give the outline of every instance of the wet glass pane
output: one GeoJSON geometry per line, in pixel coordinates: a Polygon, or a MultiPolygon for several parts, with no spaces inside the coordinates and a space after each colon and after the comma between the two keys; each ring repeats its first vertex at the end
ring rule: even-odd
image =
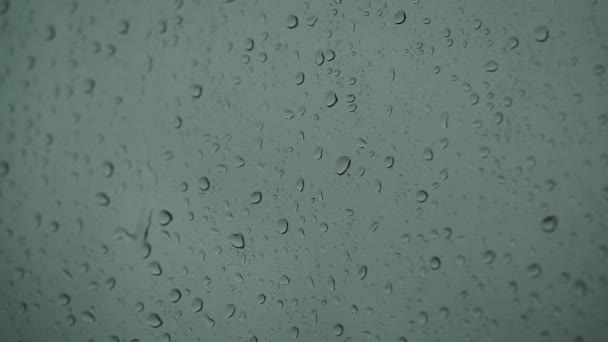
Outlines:
{"type": "Polygon", "coordinates": [[[168,342],[293,341],[395,342],[444,341],[607,341],[608,329],[608,2],[600,0],[472,0],[468,1],[250,0],[0,0],[0,341],[168,342]]]}

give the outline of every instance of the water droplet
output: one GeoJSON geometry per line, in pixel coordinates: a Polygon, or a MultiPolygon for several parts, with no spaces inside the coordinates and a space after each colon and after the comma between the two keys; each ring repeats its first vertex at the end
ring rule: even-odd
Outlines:
{"type": "Polygon", "coordinates": [[[337,94],[333,91],[328,91],[325,95],[325,105],[328,107],[333,107],[338,101],[337,94]]]}
{"type": "Polygon", "coordinates": [[[299,333],[299,329],[296,327],[291,327],[288,332],[289,336],[294,339],[298,337],[299,333]]]}
{"type": "Polygon", "coordinates": [[[82,321],[86,323],[91,324],[95,323],[96,319],[95,315],[94,314],[91,310],[86,310],[81,313],[81,317],[82,321]]]}
{"type": "Polygon", "coordinates": [[[406,20],[406,14],[404,10],[399,10],[395,13],[394,18],[394,24],[398,25],[403,24],[406,20]]]}
{"type": "Polygon", "coordinates": [[[313,153],[314,158],[318,160],[320,160],[322,158],[323,154],[323,148],[321,147],[316,147],[313,153]]]}
{"type": "Polygon", "coordinates": [[[286,24],[289,29],[292,29],[298,26],[298,21],[299,23],[298,17],[294,15],[288,15],[286,20],[286,24]]]}
{"type": "Polygon", "coordinates": [[[512,50],[518,47],[519,45],[519,39],[515,37],[512,36],[507,39],[507,44],[508,48],[512,50]]]}
{"type": "Polygon", "coordinates": [[[67,316],[66,317],[66,323],[65,321],[66,326],[70,327],[74,325],[75,325],[76,321],[76,317],[73,315],[69,315],[67,316]]]}
{"type": "Polygon", "coordinates": [[[430,268],[434,270],[438,270],[441,266],[441,261],[439,257],[435,256],[430,259],[430,268]]]}
{"type": "Polygon", "coordinates": [[[253,50],[255,45],[254,40],[250,38],[246,38],[245,41],[245,50],[247,51],[251,51],[253,50]]]}
{"type": "Polygon", "coordinates": [[[106,193],[102,192],[98,192],[96,195],[96,201],[98,205],[103,206],[107,206],[110,204],[110,200],[109,196],[106,193]]]}
{"type": "Polygon", "coordinates": [[[498,68],[498,65],[496,61],[492,60],[491,60],[487,62],[486,63],[484,66],[485,71],[488,72],[496,72],[498,68]]]}
{"type": "Polygon", "coordinates": [[[419,190],[416,194],[416,200],[420,203],[424,203],[428,198],[428,194],[427,192],[423,190],[419,190]]]}
{"type": "Polygon", "coordinates": [[[280,234],[284,234],[287,233],[289,225],[288,221],[284,218],[280,218],[277,222],[277,228],[280,234]]]}
{"type": "Polygon", "coordinates": [[[207,314],[205,314],[204,317],[205,323],[206,323],[208,327],[213,328],[215,325],[215,321],[212,317],[207,314]]]}
{"type": "Polygon", "coordinates": [[[259,204],[262,200],[262,193],[258,191],[254,191],[250,196],[250,203],[253,204],[259,204]]]}
{"type": "Polygon", "coordinates": [[[162,275],[162,269],[160,263],[157,261],[152,261],[148,264],[148,268],[151,274],[155,276],[158,276],[162,275]]]}
{"type": "Polygon", "coordinates": [[[545,42],[548,40],[549,36],[549,31],[548,27],[544,25],[539,25],[541,26],[537,26],[534,30],[534,37],[537,42],[545,42]]]}
{"type": "Polygon", "coordinates": [[[324,51],[324,53],[325,59],[329,62],[334,60],[336,55],[333,49],[328,49],[324,51]]]}
{"type": "Polygon", "coordinates": [[[59,304],[65,306],[69,305],[71,301],[71,297],[67,294],[63,293],[59,295],[57,300],[59,304]]]}
{"type": "Polygon", "coordinates": [[[159,223],[161,226],[165,226],[169,225],[172,221],[173,219],[173,215],[167,210],[160,210],[159,215],[159,223]]]}
{"type": "Polygon", "coordinates": [[[338,175],[342,175],[347,171],[350,166],[351,162],[351,159],[347,156],[342,156],[337,159],[335,167],[335,171],[338,175]]]}
{"type": "Polygon", "coordinates": [[[233,304],[228,304],[225,306],[224,313],[224,314],[226,318],[230,318],[233,317],[236,311],[236,306],[233,304]]]}
{"type": "Polygon", "coordinates": [[[109,161],[104,161],[102,164],[102,173],[105,177],[109,178],[113,175],[114,171],[114,164],[109,161]]]}
{"type": "Polygon", "coordinates": [[[359,267],[358,274],[358,278],[361,280],[365,279],[366,276],[368,271],[367,266],[363,265],[359,267]]]}
{"type": "Polygon", "coordinates": [[[297,85],[302,85],[304,83],[305,79],[305,74],[303,72],[299,72],[296,74],[295,81],[297,85]]]}
{"type": "Polygon", "coordinates": [[[387,168],[392,168],[394,165],[394,157],[392,156],[386,156],[384,160],[384,166],[387,168]]]}
{"type": "Polygon", "coordinates": [[[496,255],[494,251],[492,250],[487,250],[483,253],[482,257],[482,261],[486,264],[492,264],[494,261],[496,257],[496,255]]]}
{"type": "Polygon", "coordinates": [[[203,90],[202,86],[197,84],[194,84],[190,86],[190,88],[191,94],[194,99],[197,99],[201,97],[203,92],[203,90]]]}
{"type": "Polygon", "coordinates": [[[426,161],[430,161],[433,160],[434,156],[434,153],[432,149],[430,148],[425,148],[425,150],[423,152],[423,157],[426,161]]]}
{"type": "Polygon", "coordinates": [[[231,234],[228,239],[230,244],[235,248],[240,249],[244,248],[245,244],[244,238],[242,234],[240,233],[234,233],[236,234],[231,234]]]}
{"type": "Polygon", "coordinates": [[[150,313],[146,319],[147,323],[150,327],[157,328],[161,327],[163,324],[163,322],[158,314],[154,313],[150,313]]]}
{"type": "Polygon", "coordinates": [[[576,280],[574,284],[574,290],[576,295],[581,296],[585,296],[587,293],[587,285],[584,281],[579,279],[580,280],[576,280]]]}
{"type": "Polygon", "coordinates": [[[557,229],[558,223],[558,219],[557,217],[553,215],[549,215],[549,216],[544,217],[541,222],[542,230],[547,233],[551,233],[555,231],[557,229]]]}
{"type": "Polygon", "coordinates": [[[341,336],[343,334],[344,330],[344,329],[343,325],[339,324],[335,324],[333,328],[333,332],[335,336],[341,336]]]}
{"type": "Polygon", "coordinates": [[[210,182],[208,178],[204,176],[198,179],[200,180],[198,181],[199,187],[202,191],[206,191],[210,189],[210,182]]]}
{"type": "Polygon", "coordinates": [[[199,297],[195,297],[192,301],[191,308],[193,313],[195,313],[200,312],[203,308],[203,300],[200,298],[199,297]]]}
{"type": "Polygon", "coordinates": [[[542,267],[537,263],[533,263],[529,265],[526,270],[527,273],[530,278],[535,279],[541,276],[542,274],[542,267]]]}
{"type": "Polygon", "coordinates": [[[298,178],[296,182],[296,189],[298,192],[302,192],[304,189],[304,179],[302,178],[298,178]]]}
{"type": "Polygon", "coordinates": [[[181,299],[182,295],[182,294],[180,290],[176,288],[170,290],[169,297],[170,301],[174,303],[178,302],[181,299]]]}

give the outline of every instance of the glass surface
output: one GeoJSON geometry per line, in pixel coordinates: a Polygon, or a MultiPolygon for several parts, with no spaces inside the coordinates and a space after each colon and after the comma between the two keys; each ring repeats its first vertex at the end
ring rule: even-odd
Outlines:
{"type": "Polygon", "coordinates": [[[366,341],[390,342],[451,341],[523,341],[606,342],[608,331],[608,0],[542,0],[392,1],[322,0],[87,0],[0,0],[0,341],[161,342],[366,341]]]}

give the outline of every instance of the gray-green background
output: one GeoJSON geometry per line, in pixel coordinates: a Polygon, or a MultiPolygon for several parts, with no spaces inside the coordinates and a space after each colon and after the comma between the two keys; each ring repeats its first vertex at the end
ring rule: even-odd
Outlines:
{"type": "Polygon", "coordinates": [[[608,1],[596,0],[472,0],[448,1],[264,0],[84,1],[0,0],[0,341],[170,342],[195,341],[510,341],[604,341],[608,340],[608,213],[608,1]]]}

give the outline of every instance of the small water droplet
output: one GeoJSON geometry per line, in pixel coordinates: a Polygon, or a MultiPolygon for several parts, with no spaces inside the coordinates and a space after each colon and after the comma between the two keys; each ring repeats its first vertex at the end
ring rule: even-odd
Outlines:
{"type": "Polygon", "coordinates": [[[204,177],[199,178],[198,185],[199,183],[199,187],[202,191],[206,191],[210,189],[210,182],[208,178],[209,177],[202,176],[204,177]]]}
{"type": "Polygon", "coordinates": [[[492,264],[494,261],[496,257],[496,255],[494,251],[492,250],[487,250],[483,253],[482,257],[482,261],[486,264],[492,264]]]}
{"type": "Polygon", "coordinates": [[[194,99],[197,99],[201,97],[203,92],[203,90],[202,86],[197,84],[194,84],[190,86],[190,88],[191,94],[194,99]]]}
{"type": "Polygon", "coordinates": [[[395,13],[394,18],[394,24],[398,25],[403,24],[406,20],[406,14],[404,10],[399,10],[395,13]]]}
{"type": "Polygon", "coordinates": [[[337,94],[333,91],[328,91],[325,95],[325,105],[328,107],[333,107],[338,101],[337,94]]]}
{"type": "Polygon", "coordinates": [[[98,192],[96,195],[96,201],[98,205],[103,206],[107,206],[110,204],[110,200],[109,196],[106,193],[102,192],[98,192]]]}
{"type": "Polygon", "coordinates": [[[392,168],[394,165],[394,157],[392,156],[386,156],[384,160],[384,166],[387,168],[392,168]]]}
{"type": "Polygon", "coordinates": [[[430,268],[434,270],[438,270],[441,266],[441,261],[439,257],[435,256],[430,259],[430,268]]]}
{"type": "Polygon", "coordinates": [[[558,219],[557,217],[553,215],[549,215],[549,216],[544,217],[541,222],[542,230],[547,233],[551,233],[555,231],[557,229],[558,223],[558,219]]]}
{"type": "Polygon", "coordinates": [[[335,171],[338,175],[342,175],[347,171],[350,166],[351,162],[351,159],[347,156],[342,156],[337,159],[335,167],[335,171]]]}
{"type": "Polygon", "coordinates": [[[420,203],[424,203],[428,198],[428,193],[424,190],[419,190],[416,194],[416,200],[420,203]]]}
{"type": "Polygon", "coordinates": [[[423,152],[423,157],[426,161],[430,161],[433,160],[434,156],[434,153],[432,149],[430,148],[425,148],[425,150],[423,152]]]}
{"type": "Polygon", "coordinates": [[[162,275],[162,269],[160,263],[157,261],[152,261],[148,264],[148,268],[151,274],[155,276],[158,276],[162,275]]]}
{"type": "Polygon", "coordinates": [[[159,223],[161,226],[165,226],[169,225],[172,221],[173,219],[173,215],[167,210],[160,210],[159,215],[159,223]]]}
{"type": "Polygon", "coordinates": [[[295,339],[296,338],[299,336],[299,329],[296,327],[291,327],[288,332],[291,338],[295,339]]]}
{"type": "Polygon", "coordinates": [[[298,178],[296,182],[296,189],[298,192],[302,192],[304,189],[304,179],[302,178],[298,178]]]}
{"type": "Polygon", "coordinates": [[[297,27],[299,21],[297,16],[293,15],[288,15],[286,20],[286,24],[289,29],[292,29],[297,27]]]}
{"type": "Polygon", "coordinates": [[[360,267],[358,271],[358,278],[361,280],[365,279],[365,278],[367,275],[368,271],[367,266],[364,265],[360,266],[360,267]]]}
{"type": "Polygon", "coordinates": [[[529,265],[526,270],[529,277],[533,279],[535,279],[541,276],[542,274],[542,267],[537,263],[533,263],[529,265]]]}
{"type": "Polygon", "coordinates": [[[71,297],[67,294],[63,293],[59,295],[57,300],[59,304],[65,306],[69,305],[71,301],[71,297]]]}
{"type": "Polygon", "coordinates": [[[297,85],[302,85],[304,83],[305,79],[305,74],[303,72],[299,72],[296,74],[295,81],[297,85]]]}
{"type": "Polygon", "coordinates": [[[333,328],[333,332],[335,336],[341,336],[343,334],[344,330],[344,329],[343,325],[339,324],[335,324],[333,328]]]}
{"type": "Polygon", "coordinates": [[[245,244],[244,238],[242,234],[240,233],[234,233],[236,234],[231,234],[228,239],[230,244],[235,248],[240,249],[244,248],[245,244]]]}
{"type": "Polygon", "coordinates": [[[259,204],[262,200],[262,193],[258,191],[254,191],[250,196],[250,203],[253,204],[259,204]]]}
{"type": "Polygon", "coordinates": [[[224,314],[226,318],[230,318],[233,317],[236,311],[236,306],[233,304],[228,304],[225,306],[224,313],[224,314]]]}
{"type": "Polygon", "coordinates": [[[182,295],[182,294],[180,290],[176,288],[170,290],[169,297],[170,301],[174,303],[178,302],[181,299],[182,295]]]}
{"type": "Polygon", "coordinates": [[[280,234],[284,234],[287,233],[289,226],[288,220],[284,218],[280,218],[277,222],[277,228],[280,234]]]}
{"type": "Polygon", "coordinates": [[[534,37],[537,42],[546,42],[550,36],[548,27],[544,25],[539,25],[541,26],[537,26],[534,30],[534,37]]]}
{"type": "Polygon", "coordinates": [[[498,64],[496,61],[492,60],[491,60],[487,62],[486,63],[484,66],[485,71],[488,72],[496,72],[498,68],[498,64]]]}
{"type": "Polygon", "coordinates": [[[162,326],[163,324],[163,322],[158,314],[154,313],[150,313],[147,318],[146,320],[149,326],[154,328],[158,328],[162,326]]]}
{"type": "Polygon", "coordinates": [[[114,172],[114,166],[112,162],[108,161],[104,161],[102,164],[102,173],[106,178],[110,178],[113,174],[114,172]]]}
{"type": "Polygon", "coordinates": [[[191,308],[193,313],[195,313],[200,312],[203,308],[203,300],[200,298],[199,297],[195,297],[192,301],[191,308]]]}
{"type": "Polygon", "coordinates": [[[323,148],[321,147],[316,147],[313,153],[314,158],[318,160],[320,160],[322,158],[323,154],[323,148]]]}
{"type": "Polygon", "coordinates": [[[512,36],[507,39],[507,44],[508,48],[512,50],[518,47],[519,45],[519,39],[515,37],[512,36]]]}

